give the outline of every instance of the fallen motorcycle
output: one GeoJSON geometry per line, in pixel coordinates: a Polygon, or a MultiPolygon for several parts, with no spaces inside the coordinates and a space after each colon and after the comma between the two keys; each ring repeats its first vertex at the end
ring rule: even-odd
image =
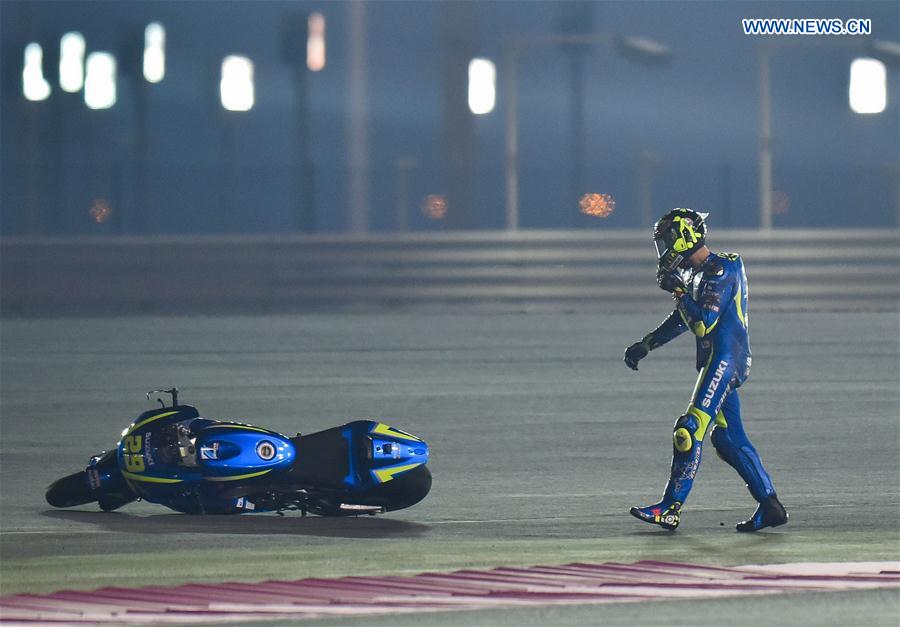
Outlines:
{"type": "Polygon", "coordinates": [[[157,399],[162,407],[142,413],[124,430],[116,449],[93,456],[86,469],[59,479],[48,488],[45,500],[54,507],[71,507],[96,502],[103,511],[111,511],[137,500],[150,501],[187,514],[228,514],[293,510],[325,516],[374,514],[407,508],[421,501],[429,492],[433,478],[427,466],[430,448],[422,439],[378,421],[360,420],[310,434],[288,437],[271,430],[238,422],[212,420],[201,416],[195,407],[178,404],[178,389],[148,391],[171,395],[170,406],[157,399]]]}

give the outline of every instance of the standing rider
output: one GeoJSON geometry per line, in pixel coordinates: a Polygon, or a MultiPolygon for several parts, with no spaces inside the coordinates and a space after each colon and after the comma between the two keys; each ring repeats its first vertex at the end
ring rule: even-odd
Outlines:
{"type": "Polygon", "coordinates": [[[689,329],[696,335],[698,379],[687,412],[678,418],[674,426],[671,474],[661,501],[655,505],[631,508],[630,513],[641,520],[673,530],[679,525],[682,506],[690,490],[701,460],[702,443],[711,421],[715,423],[710,438],[718,454],[739,473],[759,505],[750,519],[737,524],[737,531],[750,532],[787,523],[788,516],[754,447],[744,431],[737,388],[748,378],[751,361],[748,332],[748,288],[742,260],[737,254],[711,252],[705,245],[705,215],[687,208],[676,208],[665,214],[655,225],[654,238],[659,259],[657,281],[662,289],[672,294],[676,304],[675,310],[653,331],[626,349],[624,361],[633,371],[646,355],[689,329]]]}

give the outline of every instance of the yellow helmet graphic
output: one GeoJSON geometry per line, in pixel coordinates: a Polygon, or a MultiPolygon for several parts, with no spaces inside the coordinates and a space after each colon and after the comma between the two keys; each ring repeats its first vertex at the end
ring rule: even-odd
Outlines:
{"type": "Polygon", "coordinates": [[[660,267],[670,271],[674,270],[680,266],[682,262],[705,243],[706,227],[704,219],[707,215],[687,208],[675,208],[667,213],[658,220],[654,228],[654,241],[660,262],[660,267]]]}

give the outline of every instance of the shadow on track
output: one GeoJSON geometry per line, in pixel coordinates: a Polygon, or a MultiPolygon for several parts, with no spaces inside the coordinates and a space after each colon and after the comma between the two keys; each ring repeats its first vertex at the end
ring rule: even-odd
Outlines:
{"type": "Polygon", "coordinates": [[[287,535],[374,539],[384,539],[398,537],[417,537],[427,534],[431,529],[428,525],[400,520],[378,517],[345,517],[337,518],[265,515],[225,516],[194,516],[176,513],[139,516],[116,512],[98,512],[49,510],[40,514],[49,518],[71,522],[90,524],[108,532],[150,534],[173,533],[274,535],[287,535]]]}

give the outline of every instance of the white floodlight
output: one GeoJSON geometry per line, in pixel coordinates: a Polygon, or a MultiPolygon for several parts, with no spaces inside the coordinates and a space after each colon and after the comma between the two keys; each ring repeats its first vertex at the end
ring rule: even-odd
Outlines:
{"type": "Polygon", "coordinates": [[[145,29],[144,37],[145,37],[143,60],[143,73],[144,77],[148,82],[157,83],[161,81],[165,75],[165,30],[162,24],[158,22],[151,22],[145,29]]]}
{"type": "Polygon", "coordinates": [[[74,93],[82,89],[84,82],[84,58],[86,47],[85,40],[80,32],[68,32],[61,37],[60,44],[59,75],[60,86],[65,92],[74,93]]]}
{"type": "Polygon", "coordinates": [[[23,94],[26,99],[32,101],[42,101],[49,97],[51,90],[50,84],[44,78],[42,68],[43,55],[41,46],[36,43],[30,43],[25,47],[24,54],[24,61],[22,77],[22,82],[23,94]]]}
{"type": "Polygon", "coordinates": [[[886,107],[887,92],[886,85],[886,71],[884,63],[874,58],[857,58],[851,64],[850,70],[849,103],[852,110],[860,114],[874,114],[881,113],[886,107]]]}
{"type": "Polygon", "coordinates": [[[94,52],[87,56],[86,67],[86,72],[84,84],[84,99],[87,106],[91,109],[106,109],[112,107],[116,102],[116,58],[108,52],[94,52]]]}
{"type": "Polygon", "coordinates": [[[254,106],[254,92],[253,63],[248,57],[232,55],[224,58],[221,68],[220,95],[223,108],[230,111],[248,111],[254,106]]]}
{"type": "Polygon", "coordinates": [[[326,60],[325,19],[321,13],[316,12],[309,14],[308,21],[307,60],[307,66],[310,71],[317,72],[325,68],[326,60]]]}
{"type": "Polygon", "coordinates": [[[496,72],[494,62],[484,58],[475,58],[470,61],[468,69],[468,104],[472,113],[478,115],[490,113],[494,109],[496,98],[496,72]]]}

